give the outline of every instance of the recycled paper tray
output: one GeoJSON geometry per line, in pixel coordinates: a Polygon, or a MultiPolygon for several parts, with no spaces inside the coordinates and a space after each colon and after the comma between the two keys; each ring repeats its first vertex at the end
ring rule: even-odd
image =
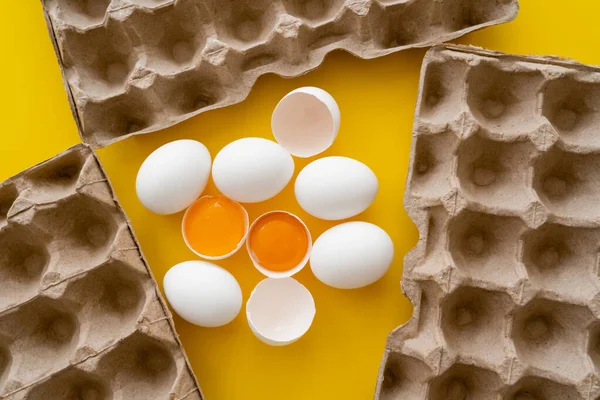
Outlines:
{"type": "Polygon", "coordinates": [[[8,400],[202,400],[202,396],[175,330],[171,316],[160,294],[129,223],[94,152],[87,145],[79,145],[0,184],[0,330],[0,398],[8,400]]]}
{"type": "Polygon", "coordinates": [[[104,146],[131,135],[154,131],[170,126],[204,111],[237,103],[245,98],[259,76],[271,72],[286,77],[297,76],[317,67],[331,50],[342,49],[363,58],[373,58],[408,48],[429,46],[459,37],[471,31],[512,20],[518,12],[518,0],[42,0],[48,27],[59,61],[72,110],[83,141],[93,146],[104,146]]]}
{"type": "Polygon", "coordinates": [[[413,318],[389,336],[377,384],[376,399],[489,400],[597,400],[600,396],[600,68],[556,58],[512,56],[463,46],[439,46],[427,52],[422,69],[404,206],[421,233],[418,244],[405,258],[402,288],[414,305],[413,318]]]}

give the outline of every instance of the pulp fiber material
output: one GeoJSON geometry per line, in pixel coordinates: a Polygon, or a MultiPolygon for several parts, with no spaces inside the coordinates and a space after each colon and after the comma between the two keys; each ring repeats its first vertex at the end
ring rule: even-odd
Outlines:
{"type": "Polygon", "coordinates": [[[556,58],[510,56],[469,47],[451,46],[434,48],[427,53],[423,66],[414,125],[405,207],[421,233],[417,247],[406,256],[402,286],[415,307],[412,319],[389,336],[377,384],[376,399],[551,399],[599,399],[600,393],[600,281],[598,275],[600,224],[600,69],[556,58]]]}
{"type": "Polygon", "coordinates": [[[155,131],[177,123],[201,112],[239,102],[246,97],[257,78],[268,72],[288,77],[297,76],[317,67],[329,51],[343,49],[363,58],[373,58],[411,47],[424,47],[450,40],[474,30],[512,20],[518,12],[518,0],[152,0],[43,0],[46,19],[59,61],[70,102],[83,141],[94,146],[104,146],[131,135],[155,131]]]}
{"type": "Polygon", "coordinates": [[[174,399],[201,400],[202,396],[175,331],[171,316],[160,294],[126,217],[94,152],[86,145],[79,145],[0,184],[0,326],[0,398],[8,400],[35,399],[174,399]]]}

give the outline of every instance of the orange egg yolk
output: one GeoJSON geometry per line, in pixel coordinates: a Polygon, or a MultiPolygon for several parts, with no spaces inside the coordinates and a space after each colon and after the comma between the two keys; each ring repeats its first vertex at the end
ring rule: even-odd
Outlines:
{"type": "Polygon", "coordinates": [[[248,245],[251,251],[253,257],[263,268],[273,271],[280,272],[289,270],[297,266],[303,259],[306,255],[309,247],[309,241],[305,226],[296,218],[286,213],[280,212],[277,212],[268,214],[256,221],[252,228],[248,238],[248,245]]]}
{"type": "Polygon", "coordinates": [[[236,250],[244,238],[247,230],[247,216],[242,206],[224,196],[217,196],[213,197],[203,197],[196,201],[186,212],[183,223],[184,236],[189,246],[200,255],[212,257],[224,256],[236,250]]]}

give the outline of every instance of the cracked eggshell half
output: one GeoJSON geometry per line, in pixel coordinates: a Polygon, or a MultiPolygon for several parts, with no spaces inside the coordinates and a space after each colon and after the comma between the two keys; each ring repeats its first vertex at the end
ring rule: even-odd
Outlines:
{"type": "Polygon", "coordinates": [[[246,313],[249,327],[258,339],[267,344],[275,346],[282,346],[290,344],[296,341],[306,333],[312,324],[316,311],[314,300],[309,290],[293,278],[285,278],[279,279],[267,278],[260,282],[252,292],[246,306],[246,313]]]}
{"type": "Polygon", "coordinates": [[[249,227],[249,217],[245,208],[238,203],[226,197],[227,196],[203,196],[194,202],[186,211],[182,220],[182,234],[184,241],[190,250],[201,258],[212,261],[225,259],[236,253],[245,243],[249,227]]]}
{"type": "Polygon", "coordinates": [[[283,97],[276,107],[272,115],[271,123],[272,131],[277,142],[291,154],[298,157],[305,158],[319,154],[329,148],[336,137],[340,127],[340,111],[335,99],[327,92],[317,87],[303,87],[294,90],[283,97]]]}
{"type": "Polygon", "coordinates": [[[295,196],[300,206],[307,212],[315,217],[326,220],[339,220],[352,217],[366,210],[375,199],[378,191],[378,179],[372,170],[361,162],[348,157],[332,156],[315,160],[302,169],[295,181],[295,196]]]}
{"type": "Polygon", "coordinates": [[[193,140],[178,140],[163,145],[150,154],[141,165],[136,178],[136,190],[138,198],[145,207],[151,211],[163,215],[172,214],[182,211],[191,205],[203,192],[207,184],[211,169],[211,157],[207,148],[200,142],[193,140]]]}
{"type": "Polygon", "coordinates": [[[270,278],[286,278],[294,275],[305,267],[310,257],[312,246],[312,237],[310,231],[306,225],[298,216],[283,210],[275,210],[261,215],[252,223],[248,231],[246,242],[246,249],[255,268],[264,275],[270,278]]]}
{"type": "Polygon", "coordinates": [[[383,229],[371,223],[357,221],[343,223],[333,227],[324,232],[314,243],[310,259],[311,268],[316,277],[322,282],[330,286],[341,289],[351,289],[360,288],[371,284],[380,279],[387,271],[392,263],[394,255],[394,246],[391,238],[383,229]]]}
{"type": "Polygon", "coordinates": [[[173,266],[166,274],[163,281],[164,292],[169,303],[176,313],[185,320],[196,325],[206,327],[216,327],[224,325],[232,321],[240,312],[242,305],[242,292],[240,286],[234,276],[224,269],[207,261],[186,261],[173,266]]]}
{"type": "Polygon", "coordinates": [[[213,163],[212,174],[215,185],[221,193],[233,200],[243,203],[254,203],[267,200],[275,196],[282,191],[292,178],[294,171],[294,162],[292,156],[281,146],[275,142],[267,139],[251,137],[239,139],[226,145],[216,156],[213,163]]]}

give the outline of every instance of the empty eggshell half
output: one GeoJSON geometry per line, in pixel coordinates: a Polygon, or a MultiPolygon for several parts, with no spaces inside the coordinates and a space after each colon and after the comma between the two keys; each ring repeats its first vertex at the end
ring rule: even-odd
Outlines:
{"type": "Polygon", "coordinates": [[[293,278],[274,279],[268,278],[260,282],[252,292],[246,306],[246,312],[249,325],[256,337],[268,345],[281,346],[295,342],[307,332],[313,321],[316,311],[314,300],[309,290],[293,278]]]}
{"type": "Polygon", "coordinates": [[[336,137],[340,127],[340,111],[335,99],[327,92],[317,87],[303,87],[294,90],[283,97],[276,107],[272,115],[271,125],[274,136],[278,143],[292,155],[303,158],[311,157],[324,151],[330,147],[336,137]]]}

